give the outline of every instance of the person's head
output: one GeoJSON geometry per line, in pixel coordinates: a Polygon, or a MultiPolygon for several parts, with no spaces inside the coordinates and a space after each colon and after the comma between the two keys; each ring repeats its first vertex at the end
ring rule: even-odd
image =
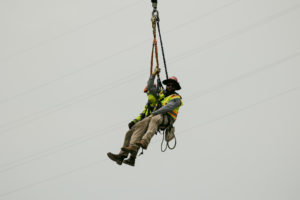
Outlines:
{"type": "Polygon", "coordinates": [[[181,87],[176,77],[174,76],[172,77],[170,77],[170,78],[163,81],[163,84],[167,86],[166,87],[167,92],[175,92],[175,90],[180,90],[181,88],[181,87]]]}
{"type": "MultiPolygon", "coordinates": [[[[148,102],[148,103],[153,104],[157,103],[156,102],[156,97],[148,91],[148,87],[146,86],[144,90],[145,91],[143,92],[147,94],[148,102]]],[[[156,84],[154,84],[154,87],[156,87],[156,84]]]]}

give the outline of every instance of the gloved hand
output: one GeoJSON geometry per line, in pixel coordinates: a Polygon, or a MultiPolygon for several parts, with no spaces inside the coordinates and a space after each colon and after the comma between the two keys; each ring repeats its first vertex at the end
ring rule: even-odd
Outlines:
{"type": "Polygon", "coordinates": [[[128,125],[129,129],[130,129],[134,126],[135,122],[133,121],[131,121],[128,125]]]}
{"type": "Polygon", "coordinates": [[[154,73],[153,71],[153,75],[156,75],[160,73],[160,68],[155,68],[154,73]]]}

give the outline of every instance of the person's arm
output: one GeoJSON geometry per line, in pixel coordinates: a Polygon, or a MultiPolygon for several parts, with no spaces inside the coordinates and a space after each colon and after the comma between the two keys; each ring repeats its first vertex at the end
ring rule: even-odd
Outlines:
{"type": "Polygon", "coordinates": [[[146,105],[143,111],[138,117],[131,121],[128,125],[128,126],[130,130],[133,126],[135,124],[145,118],[147,107],[147,105],[146,105]]]}
{"type": "Polygon", "coordinates": [[[158,89],[154,84],[156,74],[157,76],[160,72],[160,68],[156,68],[153,73],[150,77],[147,84],[147,88],[150,94],[152,94],[156,96],[157,98],[157,94],[161,91],[159,91],[159,87],[158,89]]]}
{"type": "Polygon", "coordinates": [[[150,77],[147,84],[147,88],[150,94],[152,94],[156,96],[157,96],[158,92],[159,92],[157,87],[155,87],[154,83],[155,79],[155,75],[154,75],[150,76],[150,77]]]}
{"type": "Polygon", "coordinates": [[[145,118],[147,107],[147,105],[146,105],[143,111],[138,117],[133,120],[135,123],[139,121],[140,121],[145,118]]]}
{"type": "Polygon", "coordinates": [[[181,100],[178,98],[174,99],[173,99],[170,101],[164,106],[157,110],[152,113],[153,115],[164,114],[173,110],[181,105],[181,100]]]}

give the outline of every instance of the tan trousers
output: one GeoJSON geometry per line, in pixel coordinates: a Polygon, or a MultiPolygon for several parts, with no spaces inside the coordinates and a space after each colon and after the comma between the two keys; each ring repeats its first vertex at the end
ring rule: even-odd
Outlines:
{"type": "Polygon", "coordinates": [[[148,145],[150,143],[151,139],[158,130],[160,125],[167,125],[168,123],[168,118],[166,115],[160,114],[158,115],[156,115],[151,118],[148,117],[141,121],[141,122],[137,128],[133,133],[130,141],[130,145],[133,146],[137,146],[136,143],[142,139],[146,141],[148,145]]]}
{"type": "Polygon", "coordinates": [[[146,141],[147,144],[149,144],[151,140],[154,135],[158,130],[160,126],[165,125],[167,125],[169,120],[168,119],[167,115],[160,114],[152,117],[149,123],[146,133],[143,135],[142,140],[146,141]]]}
{"type": "MultiPolygon", "coordinates": [[[[133,133],[133,130],[131,129],[129,130],[128,130],[125,136],[124,140],[123,147],[128,147],[130,143],[131,137],[133,133]]],[[[126,157],[128,156],[128,152],[125,152],[121,150],[119,153],[119,154],[124,156],[126,157]]]]}
{"type": "MultiPolygon", "coordinates": [[[[135,144],[142,139],[146,141],[148,145],[150,143],[151,139],[158,130],[159,126],[164,125],[168,125],[169,121],[167,115],[159,114],[160,115],[156,115],[151,118],[148,117],[143,119],[143,120],[138,122],[126,133],[123,145],[123,147],[133,146],[133,147],[140,148],[135,144]]],[[[126,156],[128,156],[128,153],[121,150],[119,154],[126,156]]],[[[131,156],[136,157],[136,154],[131,156]]]]}
{"type": "MultiPolygon", "coordinates": [[[[138,122],[129,130],[127,132],[124,139],[123,147],[129,147],[127,146],[131,145],[135,146],[138,150],[138,146],[135,143],[141,140],[142,138],[142,137],[146,131],[147,128],[150,121],[150,117],[149,119],[148,117],[138,122]]],[[[128,156],[128,152],[125,152],[121,150],[119,154],[121,155],[128,156]]],[[[131,155],[134,157],[136,157],[136,155],[131,155]]]]}

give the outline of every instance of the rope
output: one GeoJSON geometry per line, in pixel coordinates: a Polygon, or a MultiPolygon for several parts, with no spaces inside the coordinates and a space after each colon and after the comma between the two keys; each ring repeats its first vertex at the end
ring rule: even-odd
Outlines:
{"type": "Polygon", "coordinates": [[[152,75],[153,67],[154,52],[155,52],[156,66],[156,68],[159,68],[158,52],[157,44],[157,40],[156,37],[154,37],[153,42],[152,49],[151,58],[150,71],[150,75],[152,75]]]}
{"type": "Polygon", "coordinates": [[[157,44],[156,31],[156,23],[158,19],[158,13],[156,9],[154,9],[152,13],[152,19],[151,17],[153,32],[153,39],[152,50],[151,57],[150,72],[150,76],[152,75],[153,67],[154,52],[155,52],[156,66],[156,68],[159,68],[158,50],[157,44]]]}
{"type": "Polygon", "coordinates": [[[153,66],[153,60],[154,46],[154,42],[152,45],[151,61],[150,66],[150,76],[152,76],[153,66]]]}
{"type": "Polygon", "coordinates": [[[157,22],[157,26],[159,34],[160,41],[162,53],[164,65],[166,75],[166,79],[168,79],[167,65],[166,62],[164,51],[162,39],[161,34],[159,22],[159,19],[157,22]]]}
{"type": "MultiPolygon", "coordinates": [[[[166,61],[163,45],[160,28],[159,21],[160,21],[159,17],[159,13],[157,10],[157,0],[151,0],[152,2],[153,9],[151,21],[152,21],[153,35],[153,40],[151,57],[150,74],[151,75],[152,75],[153,67],[154,52],[155,50],[156,64],[157,64],[156,68],[159,68],[158,53],[157,41],[156,36],[156,26],[158,29],[159,37],[160,41],[162,54],[163,58],[164,66],[166,75],[166,79],[168,79],[168,75],[166,61]]],[[[175,136],[175,143],[173,147],[170,147],[169,143],[170,142],[166,141],[166,145],[167,146],[163,147],[164,141],[166,137],[166,130],[165,130],[161,133],[163,133],[163,138],[161,144],[161,151],[164,152],[168,149],[167,148],[171,149],[172,151],[176,146],[177,142],[175,136]]],[[[163,89],[164,89],[161,82],[159,74],[158,73],[157,83],[157,87],[163,89]]]]}
{"type": "MultiPolygon", "coordinates": [[[[158,7],[154,6],[153,5],[152,19],[151,17],[153,32],[153,40],[151,58],[150,72],[150,76],[152,75],[153,67],[154,52],[155,50],[156,65],[157,63],[156,68],[159,68],[158,49],[157,45],[156,30],[156,25],[158,28],[160,41],[164,63],[166,74],[167,80],[168,78],[165,56],[164,51],[162,44],[162,40],[160,31],[159,22],[159,14],[156,8],[158,7]]],[[[162,84],[160,78],[159,74],[157,74],[157,85],[158,89],[164,89],[162,84]]],[[[153,0],[152,3],[157,3],[157,1],[153,0]]]]}
{"type": "Polygon", "coordinates": [[[165,140],[166,136],[166,130],[165,130],[162,132],[163,136],[161,144],[161,152],[165,152],[167,149],[168,148],[171,150],[175,149],[175,148],[177,144],[177,140],[175,134],[174,136],[175,142],[173,147],[170,147],[169,143],[170,142],[166,141],[166,145],[163,149],[163,144],[165,140]]]}
{"type": "Polygon", "coordinates": [[[165,152],[167,150],[168,146],[167,144],[165,147],[166,148],[163,148],[163,144],[165,139],[165,131],[163,131],[162,135],[163,133],[163,136],[161,144],[161,152],[165,152]]]}
{"type": "Polygon", "coordinates": [[[171,147],[169,146],[169,142],[167,142],[167,145],[170,150],[176,149],[175,148],[177,144],[177,140],[175,134],[174,136],[175,142],[173,147],[171,147]]]}
{"type": "MultiPolygon", "coordinates": [[[[160,22],[159,13],[156,6],[153,6],[152,16],[151,21],[152,21],[153,35],[154,39],[153,40],[152,51],[151,58],[150,75],[152,75],[153,67],[153,55],[155,50],[156,61],[157,65],[156,68],[160,67],[159,66],[158,59],[158,51],[156,35],[156,27],[157,27],[159,35],[160,45],[161,43],[161,48],[163,59],[165,71],[166,77],[167,80],[168,78],[168,74],[166,60],[161,34],[159,20],[160,22]]],[[[152,1],[152,3],[157,3],[157,1],[152,1]]]]}

